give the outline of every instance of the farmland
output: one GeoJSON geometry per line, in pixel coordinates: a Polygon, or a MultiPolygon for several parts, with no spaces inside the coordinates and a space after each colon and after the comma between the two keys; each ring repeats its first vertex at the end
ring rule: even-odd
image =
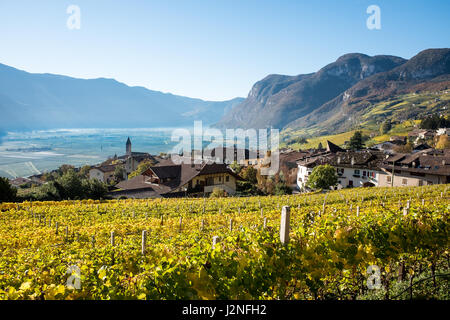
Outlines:
{"type": "Polygon", "coordinates": [[[282,196],[235,198],[124,200],[4,203],[0,205],[0,299],[288,299],[395,299],[428,298],[448,299],[449,248],[449,205],[448,184],[422,187],[350,189],[325,193],[282,196]],[[290,224],[289,243],[280,242],[280,217],[283,206],[290,206],[290,224]]]}

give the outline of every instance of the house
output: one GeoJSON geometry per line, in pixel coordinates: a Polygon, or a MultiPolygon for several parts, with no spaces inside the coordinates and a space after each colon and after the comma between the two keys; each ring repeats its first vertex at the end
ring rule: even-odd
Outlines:
{"type": "Polygon", "coordinates": [[[384,160],[380,165],[380,169],[384,171],[384,175],[379,182],[379,186],[418,186],[435,184],[450,183],[450,155],[444,152],[440,152],[433,150],[426,150],[410,154],[399,154],[393,155],[384,160]]]}
{"type": "Polygon", "coordinates": [[[425,143],[422,143],[415,145],[413,149],[413,152],[421,151],[426,150],[431,150],[432,148],[432,147],[425,143]]]}
{"type": "Polygon", "coordinates": [[[415,129],[408,133],[408,137],[409,141],[417,143],[420,141],[418,140],[425,140],[434,138],[435,134],[435,131],[426,129],[415,129]]]}
{"type": "Polygon", "coordinates": [[[398,141],[386,141],[372,146],[371,149],[381,151],[387,154],[392,154],[395,152],[395,148],[399,145],[397,142],[398,141]]]}
{"type": "Polygon", "coordinates": [[[89,179],[96,179],[104,183],[108,184],[114,180],[114,175],[115,169],[117,165],[105,165],[101,166],[96,166],[92,167],[89,171],[89,179]]]}
{"type": "Polygon", "coordinates": [[[297,162],[298,166],[297,184],[300,190],[307,190],[307,181],[314,168],[319,165],[330,165],[336,168],[338,179],[338,183],[335,188],[339,189],[349,187],[359,187],[378,186],[378,182],[380,178],[381,171],[378,166],[385,156],[382,152],[371,150],[364,150],[360,151],[344,151],[330,152],[303,159],[297,162]]]}
{"type": "Polygon", "coordinates": [[[117,190],[110,193],[111,196],[117,198],[123,196],[134,198],[176,197],[191,196],[207,196],[216,188],[222,189],[228,194],[234,194],[236,191],[236,181],[242,179],[225,164],[211,163],[203,162],[199,164],[176,164],[170,160],[151,167],[143,173],[131,179],[121,182],[116,185],[117,190]]]}
{"type": "Polygon", "coordinates": [[[398,145],[402,145],[406,144],[407,140],[407,137],[405,136],[400,136],[396,135],[394,136],[390,136],[390,140],[389,141],[393,143],[398,145]]]}
{"type": "Polygon", "coordinates": [[[213,149],[206,149],[202,151],[192,151],[192,156],[203,157],[203,160],[209,162],[221,163],[230,164],[236,162],[243,166],[254,165],[259,163],[263,161],[264,157],[260,158],[259,152],[253,150],[238,148],[235,145],[233,148],[225,147],[217,147],[213,149]]]}
{"type": "Polygon", "coordinates": [[[18,178],[12,179],[9,180],[9,183],[13,186],[17,188],[18,188],[24,185],[29,186],[31,186],[32,182],[32,180],[27,178],[19,177],[18,178]]]}
{"type": "Polygon", "coordinates": [[[436,130],[436,136],[445,135],[450,136],[450,128],[440,128],[436,130]]]}

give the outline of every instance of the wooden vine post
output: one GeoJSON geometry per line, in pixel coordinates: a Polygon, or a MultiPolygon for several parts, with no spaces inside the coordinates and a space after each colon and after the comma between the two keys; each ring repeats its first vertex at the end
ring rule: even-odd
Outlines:
{"type": "Polygon", "coordinates": [[[147,232],[148,231],[144,230],[142,232],[141,249],[141,254],[145,256],[146,248],[147,232]]]}
{"type": "Polygon", "coordinates": [[[216,245],[219,241],[219,237],[217,236],[213,236],[212,241],[212,249],[214,250],[216,245]]]}
{"type": "Polygon", "coordinates": [[[288,206],[283,206],[282,209],[281,217],[280,234],[280,240],[282,244],[287,244],[289,241],[290,221],[290,207],[288,206]]]}

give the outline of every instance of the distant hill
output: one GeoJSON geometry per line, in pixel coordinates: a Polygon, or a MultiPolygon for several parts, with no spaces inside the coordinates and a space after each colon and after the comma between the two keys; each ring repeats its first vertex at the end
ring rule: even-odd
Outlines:
{"type": "Polygon", "coordinates": [[[86,80],[51,74],[33,74],[0,64],[0,131],[12,130],[60,128],[114,127],[158,127],[191,126],[194,120],[203,120],[206,125],[216,122],[235,105],[241,102],[243,97],[221,102],[206,101],[154,91],[141,87],[131,87],[112,79],[99,78],[86,80]]]}
{"type": "MultiPolygon", "coordinates": [[[[290,130],[314,131],[318,135],[334,134],[348,131],[359,126],[367,119],[366,115],[382,101],[391,100],[401,95],[410,93],[445,90],[450,87],[450,49],[428,49],[408,60],[397,57],[384,55],[371,57],[356,53],[345,55],[313,74],[293,76],[271,75],[256,83],[245,100],[225,115],[217,125],[219,127],[229,127],[258,128],[273,127],[290,130]]],[[[405,104],[405,110],[398,110],[397,114],[403,114],[413,117],[418,113],[411,112],[405,104]]]]}

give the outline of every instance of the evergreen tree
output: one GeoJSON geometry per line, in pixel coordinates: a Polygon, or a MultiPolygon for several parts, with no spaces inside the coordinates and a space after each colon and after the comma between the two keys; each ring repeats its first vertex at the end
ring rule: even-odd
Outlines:
{"type": "Polygon", "coordinates": [[[17,190],[16,188],[12,186],[7,178],[0,177],[0,202],[12,202],[16,200],[17,190]]]}
{"type": "Polygon", "coordinates": [[[386,119],[388,120],[385,120],[382,124],[380,128],[380,132],[381,134],[385,134],[389,132],[391,130],[392,126],[391,120],[390,119],[386,119]]]}
{"type": "Polygon", "coordinates": [[[363,148],[364,146],[363,139],[361,131],[356,131],[350,140],[349,145],[350,150],[359,150],[363,148]]]}

